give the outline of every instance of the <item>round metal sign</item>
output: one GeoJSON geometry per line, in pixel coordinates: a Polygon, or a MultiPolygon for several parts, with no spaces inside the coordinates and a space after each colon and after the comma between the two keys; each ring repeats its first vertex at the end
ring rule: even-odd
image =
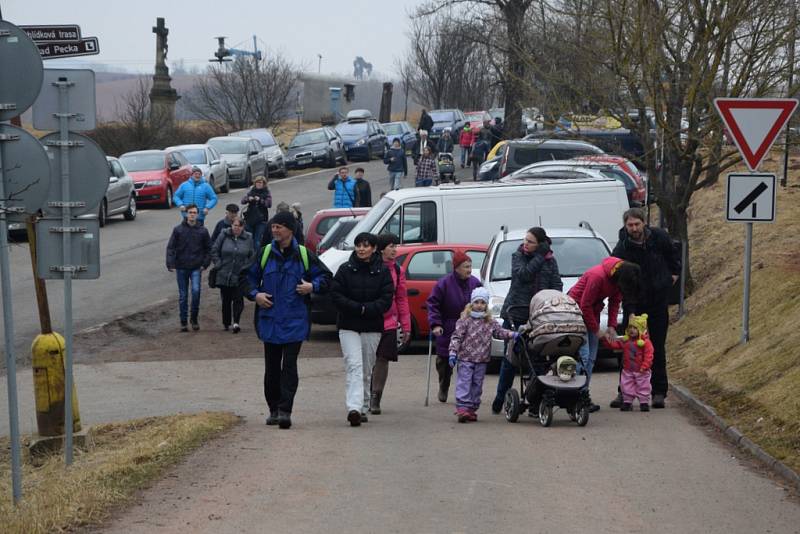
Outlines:
{"type": "Polygon", "coordinates": [[[28,216],[36,213],[46,202],[51,180],[51,166],[44,148],[35,137],[23,129],[7,124],[0,124],[0,136],[10,136],[0,142],[0,159],[2,163],[2,171],[3,189],[6,208],[12,208],[7,213],[7,220],[14,222],[24,222],[28,216]],[[20,208],[24,209],[21,213],[15,210],[20,208]]]}
{"type": "Polygon", "coordinates": [[[69,141],[81,143],[79,146],[72,146],[68,148],[69,160],[69,199],[63,199],[62,190],[61,165],[61,147],[54,145],[60,138],[60,133],[54,132],[43,137],[39,140],[44,146],[52,166],[52,178],[46,204],[42,208],[47,215],[54,216],[61,215],[63,210],[59,207],[49,206],[48,203],[66,200],[73,202],[84,202],[85,206],[71,208],[71,216],[76,216],[95,212],[105,195],[108,187],[110,174],[109,166],[104,153],[97,143],[90,138],[74,132],[69,132],[69,141]]]}
{"type": "Polygon", "coordinates": [[[25,32],[9,22],[0,20],[0,64],[4,73],[0,76],[0,121],[7,120],[20,115],[34,103],[42,87],[43,75],[43,64],[38,48],[25,32]]]}

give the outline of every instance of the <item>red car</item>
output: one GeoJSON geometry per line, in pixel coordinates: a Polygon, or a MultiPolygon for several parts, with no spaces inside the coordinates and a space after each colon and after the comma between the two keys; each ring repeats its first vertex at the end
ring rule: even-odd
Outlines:
{"type": "Polygon", "coordinates": [[[452,271],[452,257],[457,250],[467,253],[472,259],[475,276],[480,279],[479,271],[487,254],[488,245],[452,244],[421,244],[419,245],[404,245],[398,246],[398,252],[397,261],[406,272],[407,290],[412,326],[412,338],[426,337],[430,329],[428,322],[426,301],[437,281],[452,271]]]}
{"type": "Polygon", "coordinates": [[[119,159],[128,171],[134,183],[137,205],[158,205],[168,209],[173,206],[173,194],[181,184],[190,178],[192,166],[181,152],[177,151],[151,150],[144,150],[125,153],[119,159]]]}
{"type": "Polygon", "coordinates": [[[633,180],[636,185],[636,189],[632,192],[630,199],[633,202],[638,202],[642,206],[646,206],[648,197],[647,183],[645,178],[634,164],[625,157],[607,154],[593,155],[577,157],[576,160],[596,162],[616,165],[628,176],[633,180]]]}
{"type": "Polygon", "coordinates": [[[478,129],[482,128],[485,121],[493,122],[492,116],[486,111],[470,111],[465,113],[466,119],[469,123],[471,129],[478,129]]]}
{"type": "Polygon", "coordinates": [[[334,208],[319,210],[313,217],[306,231],[305,242],[305,246],[311,251],[316,253],[319,243],[326,234],[340,218],[350,216],[358,216],[366,214],[370,208],[334,208]]]}

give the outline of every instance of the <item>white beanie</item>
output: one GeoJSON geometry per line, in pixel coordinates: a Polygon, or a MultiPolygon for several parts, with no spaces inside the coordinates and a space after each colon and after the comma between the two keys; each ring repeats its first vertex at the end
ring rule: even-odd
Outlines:
{"type": "Polygon", "coordinates": [[[490,293],[486,288],[482,287],[476,287],[472,292],[471,296],[470,303],[474,303],[477,300],[482,300],[488,304],[490,299],[490,293]]]}

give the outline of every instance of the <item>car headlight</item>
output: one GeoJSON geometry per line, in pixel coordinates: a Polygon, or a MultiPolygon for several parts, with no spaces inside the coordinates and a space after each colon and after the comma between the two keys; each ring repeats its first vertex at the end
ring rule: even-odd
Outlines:
{"type": "Polygon", "coordinates": [[[313,151],[313,153],[314,156],[322,156],[326,154],[326,151],[324,150],[317,150],[313,151]]]}
{"type": "Polygon", "coordinates": [[[149,180],[144,183],[144,186],[147,187],[155,186],[159,186],[162,184],[162,180],[158,179],[159,180],[149,180]]]}
{"type": "Polygon", "coordinates": [[[480,172],[487,172],[491,170],[496,166],[498,162],[496,161],[490,161],[483,164],[479,167],[480,172]]]}
{"type": "Polygon", "coordinates": [[[363,139],[359,139],[355,144],[355,146],[362,146],[364,145],[366,141],[363,139]]]}
{"type": "Polygon", "coordinates": [[[505,297],[497,296],[492,296],[490,299],[489,306],[491,314],[496,317],[499,317],[504,303],[505,297]]]}

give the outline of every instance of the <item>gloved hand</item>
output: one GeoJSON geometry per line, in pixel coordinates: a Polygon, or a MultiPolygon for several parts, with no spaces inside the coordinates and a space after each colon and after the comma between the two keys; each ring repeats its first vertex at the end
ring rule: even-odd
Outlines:
{"type": "Polygon", "coordinates": [[[449,357],[449,364],[451,368],[454,368],[456,364],[457,360],[457,355],[453,353],[451,353],[449,357]]]}

